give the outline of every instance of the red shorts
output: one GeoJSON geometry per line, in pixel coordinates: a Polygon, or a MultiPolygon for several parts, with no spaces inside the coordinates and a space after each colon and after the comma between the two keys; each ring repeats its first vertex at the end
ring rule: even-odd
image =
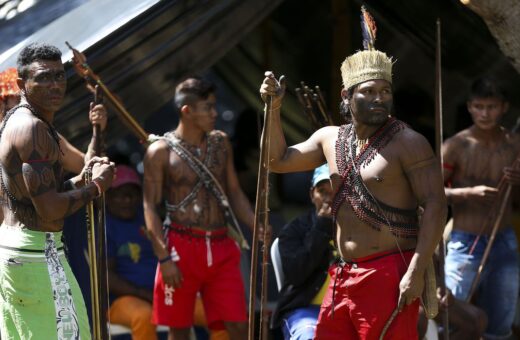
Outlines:
{"type": "Polygon", "coordinates": [[[241,252],[236,242],[227,236],[227,228],[221,228],[211,232],[207,232],[201,229],[188,228],[173,224],[168,232],[168,248],[174,246],[181,259],[176,263],[183,276],[182,286],[174,290],[169,286],[165,287],[159,265],[157,270],[155,282],[152,320],[154,324],[165,325],[176,328],[187,328],[193,325],[195,302],[197,293],[200,292],[208,325],[212,328],[223,328],[210,326],[222,324],[222,321],[233,322],[243,322],[247,320],[245,295],[240,268],[240,258],[241,252]]]}
{"type": "MultiPolygon", "coordinates": [[[[329,270],[331,281],[321,307],[316,330],[315,339],[321,340],[330,339],[379,339],[385,325],[398,303],[400,281],[407,269],[410,260],[415,252],[411,251],[404,252],[406,263],[404,263],[400,253],[390,252],[379,253],[344,264],[342,269],[340,265],[333,265],[329,270]],[[332,304],[334,284],[335,282],[334,304],[332,304]]],[[[385,339],[418,339],[417,329],[419,298],[414,303],[404,308],[402,312],[397,315],[386,332],[385,339]]]]}

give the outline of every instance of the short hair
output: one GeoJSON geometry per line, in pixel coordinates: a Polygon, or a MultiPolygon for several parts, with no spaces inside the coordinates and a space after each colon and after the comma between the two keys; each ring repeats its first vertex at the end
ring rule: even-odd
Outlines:
{"type": "Polygon", "coordinates": [[[55,46],[49,44],[43,43],[32,43],[22,49],[22,50],[18,56],[17,61],[17,69],[19,76],[23,79],[27,79],[29,70],[28,66],[34,61],[39,60],[61,61],[62,52],[55,46]]]}
{"type": "Polygon", "coordinates": [[[503,87],[493,77],[485,76],[479,78],[472,83],[468,97],[468,101],[478,98],[497,98],[503,101],[507,101],[507,94],[503,87]]]}
{"type": "Polygon", "coordinates": [[[198,101],[207,99],[210,95],[215,93],[217,87],[211,82],[202,78],[196,77],[190,77],[179,84],[176,88],[174,102],[177,108],[180,109],[185,105],[193,105],[198,101]]]}

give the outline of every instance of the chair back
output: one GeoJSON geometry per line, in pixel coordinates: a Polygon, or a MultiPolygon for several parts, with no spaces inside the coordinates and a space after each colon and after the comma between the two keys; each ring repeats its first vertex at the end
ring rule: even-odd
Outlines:
{"type": "Polygon", "coordinates": [[[280,291],[282,287],[284,279],[284,275],[282,265],[281,258],[279,250],[279,240],[277,237],[272,243],[270,251],[271,258],[274,271],[275,274],[278,291],[280,291]]]}

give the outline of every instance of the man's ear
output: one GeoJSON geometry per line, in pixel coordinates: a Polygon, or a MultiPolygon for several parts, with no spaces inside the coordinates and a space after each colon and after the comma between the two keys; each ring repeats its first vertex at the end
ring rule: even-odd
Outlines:
{"type": "Polygon", "coordinates": [[[180,110],[181,114],[184,116],[188,115],[191,111],[190,107],[188,106],[190,105],[183,105],[180,110]]]}
{"type": "Polygon", "coordinates": [[[340,94],[343,101],[348,105],[349,103],[348,92],[347,90],[343,88],[344,89],[342,89],[340,94]]]}
{"type": "Polygon", "coordinates": [[[19,88],[23,93],[25,89],[25,80],[19,77],[18,77],[16,81],[19,88]]]}

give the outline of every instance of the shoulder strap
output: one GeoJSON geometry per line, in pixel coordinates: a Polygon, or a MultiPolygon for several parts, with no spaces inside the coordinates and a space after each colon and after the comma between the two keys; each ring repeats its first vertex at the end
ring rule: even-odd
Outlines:
{"type": "Polygon", "coordinates": [[[225,215],[231,225],[232,230],[232,234],[238,234],[233,236],[243,249],[250,249],[244,236],[234,213],[230,205],[229,200],[218,180],[202,161],[201,161],[196,157],[176,140],[164,136],[160,139],[164,139],[173,151],[178,154],[181,158],[187,162],[190,167],[194,170],[201,179],[205,187],[211,192],[212,192],[221,206],[225,210],[225,215]]]}

